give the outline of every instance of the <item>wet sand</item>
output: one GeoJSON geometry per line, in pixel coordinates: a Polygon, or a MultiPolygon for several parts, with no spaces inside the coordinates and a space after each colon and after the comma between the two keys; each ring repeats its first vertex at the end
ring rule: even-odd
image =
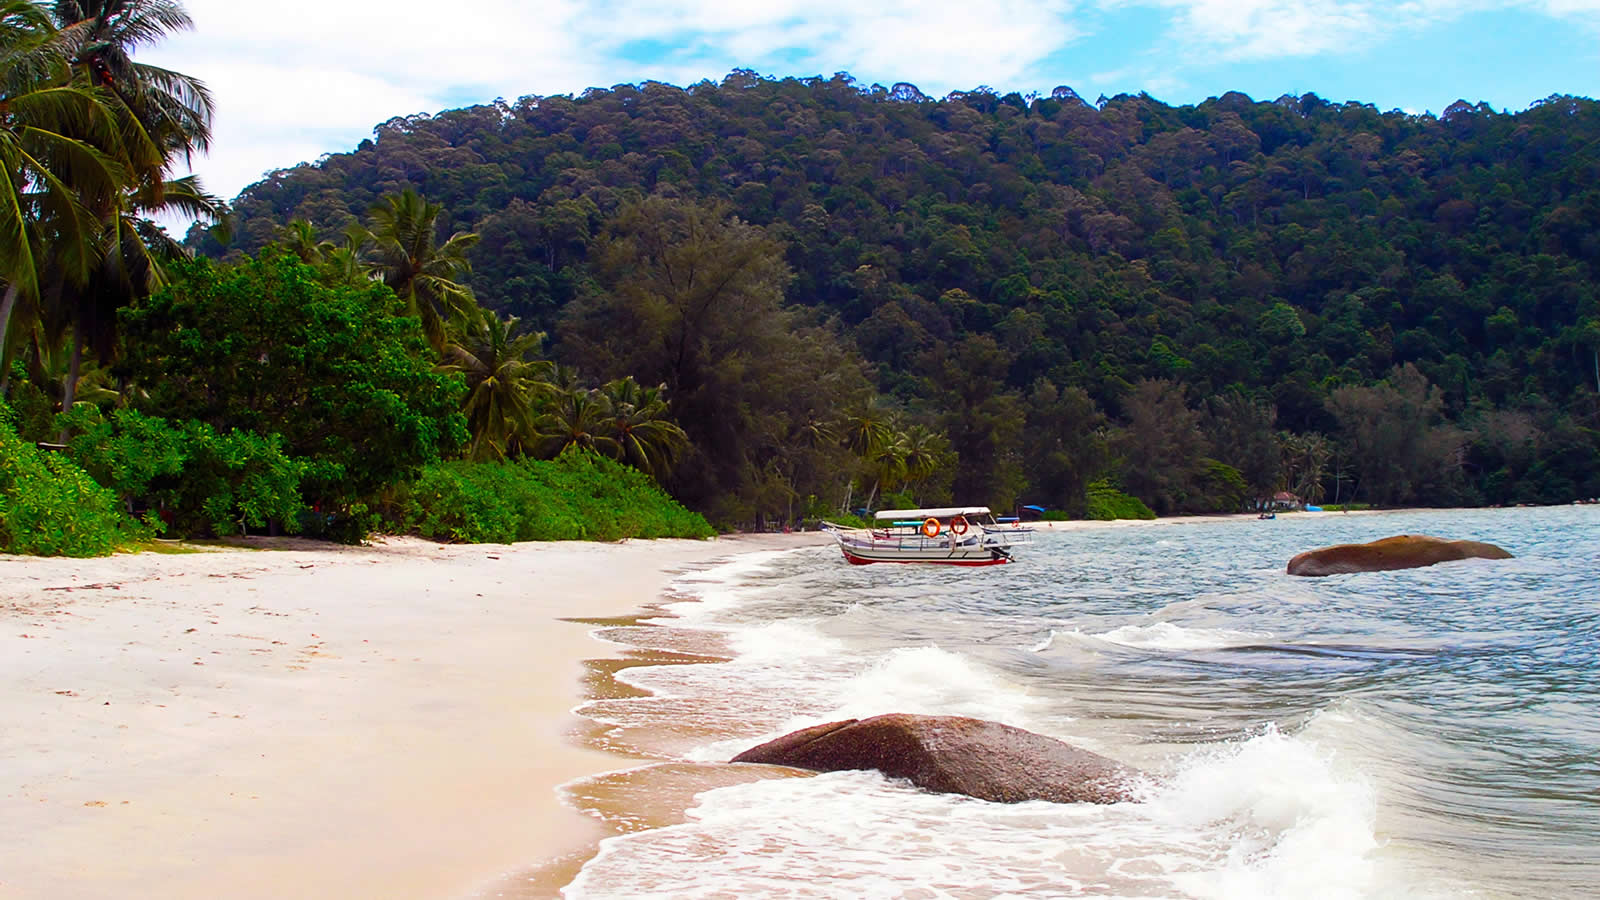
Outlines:
{"type": "Polygon", "coordinates": [[[0,897],[456,897],[489,895],[544,862],[583,854],[610,830],[563,804],[556,789],[565,782],[643,763],[590,745],[571,709],[592,693],[594,673],[583,661],[609,652],[589,636],[594,618],[635,609],[658,598],[671,576],[743,552],[815,545],[822,535],[727,536],[713,541],[447,546],[395,538],[361,549],[293,541],[255,542],[261,548],[71,560],[0,556],[0,803],[0,897]]]}

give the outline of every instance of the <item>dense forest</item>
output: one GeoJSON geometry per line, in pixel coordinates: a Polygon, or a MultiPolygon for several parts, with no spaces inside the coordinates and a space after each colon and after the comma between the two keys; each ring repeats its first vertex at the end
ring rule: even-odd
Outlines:
{"type": "Polygon", "coordinates": [[[550,354],[598,381],[630,375],[659,384],[692,445],[668,484],[692,505],[737,522],[855,504],[890,488],[923,502],[1038,503],[1083,514],[1093,485],[1123,489],[1162,513],[1238,508],[1285,488],[1306,500],[1420,505],[1565,502],[1600,495],[1600,294],[1600,103],[1556,95],[1514,115],[1458,101],[1435,118],[1292,95],[1261,103],[1236,92],[1178,108],[1141,93],[1086,102],[1064,86],[1045,97],[980,89],[932,100],[909,84],[861,86],[848,76],[780,80],[738,71],[685,89],[652,82],[391,119],[353,151],[271,173],[234,202],[232,245],[197,227],[189,243],[211,256],[256,252],[294,223],[331,239],[388,197],[411,188],[442,208],[438,234],[474,235],[467,283],[479,304],[547,335],[550,354]],[[855,446],[854,462],[821,450],[855,446]]]}

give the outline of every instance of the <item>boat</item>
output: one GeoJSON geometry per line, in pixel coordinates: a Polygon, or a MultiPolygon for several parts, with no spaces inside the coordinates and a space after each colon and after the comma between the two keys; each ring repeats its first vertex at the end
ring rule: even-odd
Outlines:
{"type": "Polygon", "coordinates": [[[825,521],[821,527],[833,536],[847,561],[858,565],[882,562],[985,566],[1012,562],[1012,549],[1016,544],[1031,543],[1032,529],[1023,528],[1015,519],[1008,524],[997,521],[987,507],[951,507],[927,509],[885,510],[877,512],[871,528],[852,528],[825,521]]]}

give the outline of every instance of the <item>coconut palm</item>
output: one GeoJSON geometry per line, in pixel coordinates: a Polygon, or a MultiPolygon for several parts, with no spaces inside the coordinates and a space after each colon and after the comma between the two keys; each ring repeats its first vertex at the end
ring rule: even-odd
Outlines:
{"type": "Polygon", "coordinates": [[[843,435],[844,446],[864,459],[875,453],[886,443],[892,439],[893,432],[890,426],[888,412],[874,403],[870,403],[846,418],[843,435]]]}
{"type": "Polygon", "coordinates": [[[371,211],[370,244],[367,256],[367,268],[406,302],[410,311],[418,316],[430,344],[442,355],[445,349],[447,320],[468,314],[476,304],[469,288],[459,280],[471,272],[466,253],[479,240],[476,234],[457,232],[442,244],[435,239],[442,205],[428,202],[408,187],[403,193],[384,197],[371,211]]]}
{"type": "MultiPolygon", "coordinates": [[[[879,451],[883,445],[892,439],[893,433],[889,423],[889,413],[870,400],[866,405],[856,412],[846,417],[843,425],[841,442],[843,446],[864,461],[879,451]]],[[[844,503],[841,509],[849,509],[855,486],[854,476],[848,480],[844,503]]]]}
{"type": "Polygon", "coordinates": [[[1333,454],[1333,449],[1327,438],[1319,433],[1299,434],[1285,432],[1280,435],[1280,446],[1283,457],[1283,467],[1286,488],[1307,503],[1315,504],[1322,498],[1324,491],[1322,482],[1333,454]]]}
{"type": "Polygon", "coordinates": [[[155,184],[168,163],[181,154],[188,163],[195,152],[205,152],[209,147],[214,106],[207,87],[198,78],[133,60],[137,48],[157,42],[175,32],[193,30],[194,22],[178,0],[54,0],[51,11],[55,24],[73,43],[72,67],[92,86],[110,92],[131,115],[131,124],[144,132],[157,150],[143,176],[155,184]]]}
{"type": "Polygon", "coordinates": [[[610,410],[611,436],[618,445],[618,459],[660,480],[666,477],[689,442],[686,433],[667,417],[668,407],[665,397],[665,384],[649,387],[639,385],[631,376],[604,384],[600,390],[610,410]]]}
{"type": "Polygon", "coordinates": [[[863,458],[869,471],[874,477],[874,482],[866,502],[870,509],[881,487],[891,491],[906,474],[906,466],[907,442],[904,434],[889,428],[887,439],[882,441],[863,458]]]}
{"type": "Polygon", "coordinates": [[[538,400],[556,391],[550,382],[554,375],[554,364],[529,357],[537,353],[545,338],[543,331],[516,335],[517,318],[502,319],[491,310],[479,310],[459,323],[455,339],[446,347],[447,370],[463,373],[469,390],[462,406],[471,439],[467,456],[473,460],[500,459],[517,451],[533,435],[538,400]]]}
{"type": "MultiPolygon", "coordinates": [[[[110,357],[115,341],[116,310],[160,287],[165,263],[188,254],[148,217],[157,212],[178,212],[197,219],[220,220],[225,206],[207,193],[193,176],[168,180],[167,170],[180,154],[186,159],[209,146],[212,103],[203,83],[189,76],[133,61],[135,49],[194,25],[176,0],[57,0],[50,9],[77,84],[103,98],[116,131],[115,157],[124,175],[117,191],[85,193],[80,187],[79,199],[98,224],[92,239],[94,264],[79,273],[74,266],[54,266],[51,288],[57,304],[45,317],[49,342],[57,344],[70,326],[74,345],[63,397],[63,408],[72,404],[86,343],[102,361],[110,357]]],[[[59,258],[75,246],[57,247],[59,258]]]]}
{"type": "Polygon", "coordinates": [[[837,424],[818,417],[813,409],[791,429],[788,443],[812,450],[838,445],[840,435],[837,424]]]}
{"type": "Polygon", "coordinates": [[[918,485],[938,471],[944,457],[949,451],[949,443],[945,436],[922,425],[912,425],[901,435],[900,442],[905,451],[902,461],[905,482],[909,485],[918,485]]]}
{"type": "Polygon", "coordinates": [[[611,425],[610,410],[603,394],[598,391],[577,389],[561,392],[535,422],[539,455],[544,458],[552,458],[573,447],[615,457],[621,448],[618,442],[606,433],[611,425]]]}
{"type": "Polygon", "coordinates": [[[331,241],[319,239],[314,225],[307,219],[294,219],[278,229],[277,236],[281,244],[303,262],[312,265],[321,265],[337,248],[331,241]]]}
{"type": "Polygon", "coordinates": [[[61,343],[70,325],[72,348],[61,408],[69,409],[75,400],[78,377],[86,348],[104,363],[113,357],[116,341],[117,310],[154,292],[166,283],[166,264],[189,256],[190,252],[153,221],[152,216],[161,212],[174,212],[195,220],[218,221],[226,210],[223,201],[205,192],[194,175],[155,184],[142,184],[124,191],[101,222],[97,252],[98,262],[79,284],[58,276],[53,290],[59,301],[46,319],[46,338],[52,345],[61,343]]]}
{"type": "Polygon", "coordinates": [[[6,286],[0,304],[0,365],[14,342],[10,326],[20,309],[31,322],[38,319],[42,272],[51,267],[72,280],[82,280],[95,261],[99,224],[95,211],[120,192],[127,179],[123,138],[103,93],[71,80],[70,60],[73,43],[58,33],[40,8],[24,0],[0,0],[0,281],[6,286]]]}

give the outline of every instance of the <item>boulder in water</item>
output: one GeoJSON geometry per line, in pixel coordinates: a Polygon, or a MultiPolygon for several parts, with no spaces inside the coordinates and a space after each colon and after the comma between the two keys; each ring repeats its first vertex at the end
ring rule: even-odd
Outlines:
{"type": "Polygon", "coordinates": [[[999,723],[963,717],[892,714],[861,720],[853,719],[806,728],[740,753],[731,762],[776,764],[819,771],[876,769],[891,777],[904,778],[930,791],[962,794],[995,802],[1044,801],[1110,803],[1132,800],[1129,782],[1136,772],[1109,759],[1049,737],[999,723]]]}
{"type": "Polygon", "coordinates": [[[1392,570],[1427,566],[1442,562],[1474,558],[1495,559],[1513,558],[1512,554],[1493,544],[1463,540],[1452,540],[1423,535],[1398,535],[1363,544],[1337,545],[1301,553],[1290,559],[1286,570],[1288,575],[1313,576],[1392,570]]]}

